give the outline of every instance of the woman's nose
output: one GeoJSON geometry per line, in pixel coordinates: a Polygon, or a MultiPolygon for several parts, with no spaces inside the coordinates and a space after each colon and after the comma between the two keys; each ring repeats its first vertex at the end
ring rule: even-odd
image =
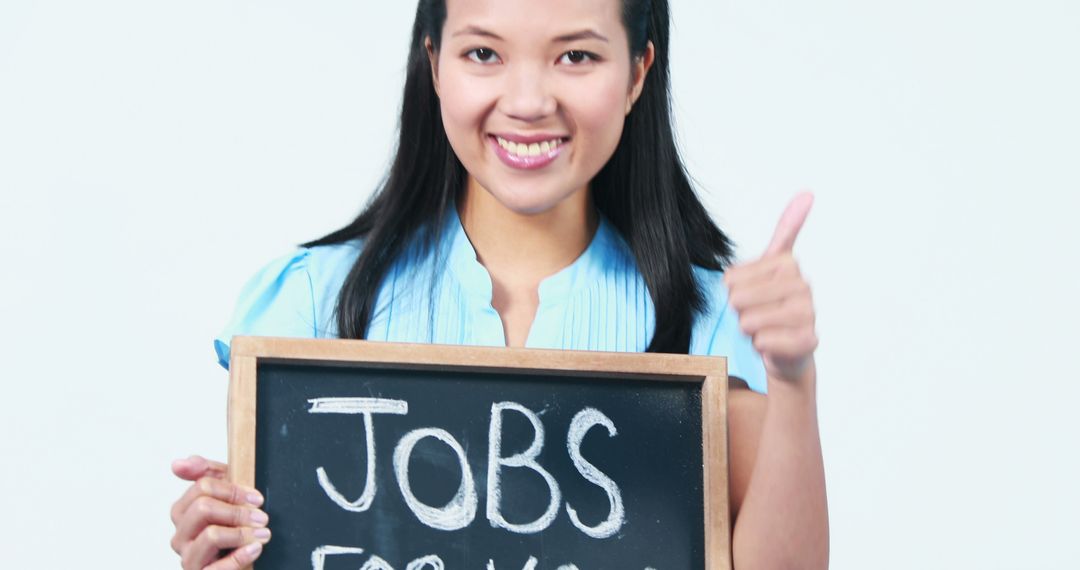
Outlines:
{"type": "Polygon", "coordinates": [[[533,122],[551,115],[555,113],[557,108],[556,100],[550,90],[542,70],[536,69],[531,66],[520,66],[515,69],[510,70],[507,75],[504,89],[499,102],[499,110],[508,117],[527,122],[533,122]]]}

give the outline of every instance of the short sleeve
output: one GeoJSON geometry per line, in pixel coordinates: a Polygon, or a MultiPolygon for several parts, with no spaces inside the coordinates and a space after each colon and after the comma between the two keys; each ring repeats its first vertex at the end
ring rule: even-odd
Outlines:
{"type": "Polygon", "coordinates": [[[696,320],[693,333],[691,350],[692,354],[727,357],[728,375],[743,380],[751,390],[763,394],[767,393],[767,381],[762,357],[753,346],[752,341],[740,328],[738,313],[728,305],[728,291],[722,280],[723,273],[716,271],[699,270],[698,276],[702,289],[708,300],[708,308],[696,320]]]}
{"type": "Polygon", "coordinates": [[[214,340],[214,345],[220,365],[228,370],[231,339],[238,335],[312,338],[316,336],[317,327],[312,283],[308,267],[309,250],[303,249],[273,261],[253,276],[242,289],[232,317],[225,328],[214,340]]]}

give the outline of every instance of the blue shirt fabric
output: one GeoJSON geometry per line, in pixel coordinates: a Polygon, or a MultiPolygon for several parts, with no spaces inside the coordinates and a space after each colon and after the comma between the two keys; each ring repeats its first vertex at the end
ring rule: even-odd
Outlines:
{"type": "MultiPolygon", "coordinates": [[[[487,346],[506,346],[501,318],[492,305],[492,282],[486,269],[481,265],[453,207],[435,250],[426,254],[408,254],[393,265],[381,287],[367,335],[368,340],[487,346]]],[[[630,250],[613,226],[601,216],[597,232],[587,249],[572,264],[543,280],[538,288],[539,304],[525,346],[531,348],[632,352],[644,352],[655,328],[654,305],[630,250]]],[[[214,343],[220,364],[227,369],[231,336],[246,335],[312,338],[337,338],[335,310],[339,290],[363,247],[360,239],[341,244],[303,248],[272,262],[252,277],[242,290],[233,317],[214,343]]],[[[754,392],[767,392],[763,361],[739,326],[737,313],[727,305],[727,290],[722,281],[722,272],[693,268],[707,299],[707,309],[697,316],[692,329],[690,354],[726,356],[729,375],[742,379],[754,392]]]]}

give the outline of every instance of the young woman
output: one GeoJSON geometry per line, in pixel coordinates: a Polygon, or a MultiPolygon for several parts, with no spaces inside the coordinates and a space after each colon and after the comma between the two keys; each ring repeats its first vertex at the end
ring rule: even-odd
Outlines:
{"type": "MultiPolygon", "coordinates": [[[[782,218],[766,254],[754,262],[728,269],[732,248],[694,194],[674,144],[669,108],[668,11],[667,0],[420,0],[413,30],[396,158],[383,187],[355,222],[266,267],[243,291],[234,320],[216,344],[223,365],[228,366],[228,343],[233,334],[359,338],[376,340],[727,355],[732,379],[729,416],[734,567],[739,568],[826,568],[829,538],[824,480],[816,416],[814,311],[809,290],[790,251],[811,203],[808,195],[797,197],[782,218]]],[[[227,483],[223,464],[194,457],[174,463],[174,474],[194,483],[171,509],[176,531],[172,543],[186,569],[236,569],[255,561],[271,532],[259,492],[227,483]]]]}

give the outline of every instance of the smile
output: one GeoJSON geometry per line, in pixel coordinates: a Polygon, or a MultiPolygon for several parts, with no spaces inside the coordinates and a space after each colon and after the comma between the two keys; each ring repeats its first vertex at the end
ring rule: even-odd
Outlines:
{"type": "Polygon", "coordinates": [[[489,135],[488,139],[493,150],[503,163],[515,169],[532,170],[542,168],[555,161],[561,154],[570,139],[559,137],[544,138],[538,140],[534,137],[525,138],[517,137],[513,140],[496,135],[489,135]]]}

